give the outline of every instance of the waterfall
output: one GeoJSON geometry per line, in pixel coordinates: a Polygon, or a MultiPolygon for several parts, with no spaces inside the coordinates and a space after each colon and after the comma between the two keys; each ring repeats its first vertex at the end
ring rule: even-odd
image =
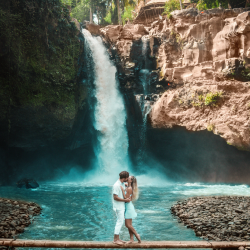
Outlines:
{"type": "Polygon", "coordinates": [[[146,60],[147,52],[147,46],[148,36],[143,36],[142,39],[143,46],[142,47],[142,54],[144,58],[144,60],[146,60]]]}
{"type": "Polygon", "coordinates": [[[143,91],[145,95],[146,94],[149,92],[150,76],[150,71],[147,69],[141,69],[139,73],[139,79],[143,87],[143,91]]]}
{"type": "Polygon", "coordinates": [[[147,69],[141,69],[139,73],[139,78],[140,82],[143,87],[143,94],[139,95],[136,96],[136,99],[141,109],[142,117],[143,121],[140,133],[140,140],[141,144],[137,154],[137,160],[140,166],[143,164],[143,160],[145,155],[146,138],[147,122],[147,117],[151,110],[152,109],[151,102],[148,98],[149,89],[150,79],[150,71],[147,69]]]}
{"type": "MultiPolygon", "coordinates": [[[[126,114],[123,99],[118,89],[118,85],[116,79],[116,68],[109,59],[109,57],[100,37],[92,37],[89,31],[83,29],[82,32],[86,41],[85,46],[85,51],[92,60],[87,60],[87,64],[91,64],[89,67],[93,69],[93,75],[92,79],[95,87],[94,94],[96,101],[94,109],[94,126],[98,133],[98,142],[95,148],[95,150],[98,162],[98,169],[107,174],[118,176],[119,171],[128,170],[129,166],[128,147],[128,138],[126,126],[126,114]]],[[[91,74],[92,72],[87,73],[91,74]]]]}
{"type": "Polygon", "coordinates": [[[146,138],[147,124],[147,117],[150,112],[152,108],[152,106],[151,101],[149,96],[150,88],[150,71],[147,67],[147,55],[148,41],[149,37],[147,36],[143,36],[142,39],[142,53],[144,60],[144,66],[145,68],[140,70],[139,75],[139,80],[143,88],[143,94],[139,95],[136,96],[136,99],[141,109],[142,117],[143,122],[142,125],[140,133],[140,140],[141,144],[137,154],[137,160],[139,165],[141,166],[145,157],[146,138]]]}
{"type": "Polygon", "coordinates": [[[150,36],[146,35],[141,38],[142,42],[142,54],[144,61],[144,68],[147,68],[148,64],[147,66],[147,59],[148,45],[149,37],[150,36]]]}

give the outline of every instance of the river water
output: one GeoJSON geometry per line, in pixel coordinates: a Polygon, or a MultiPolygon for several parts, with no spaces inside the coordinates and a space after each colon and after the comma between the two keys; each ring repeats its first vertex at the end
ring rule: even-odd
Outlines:
{"type": "MultiPolygon", "coordinates": [[[[111,197],[112,186],[101,186],[81,183],[81,182],[75,183],[53,182],[49,183],[42,183],[38,189],[34,190],[19,189],[14,187],[0,187],[0,197],[31,201],[38,203],[42,208],[42,214],[36,217],[31,225],[17,238],[24,239],[40,239],[63,240],[108,241],[112,241],[115,222],[115,215],[112,209],[112,204],[111,197]]],[[[139,200],[134,203],[138,216],[133,222],[136,229],[141,236],[142,240],[200,240],[191,229],[186,228],[183,224],[178,223],[177,218],[172,215],[170,211],[170,207],[179,200],[182,200],[192,196],[207,195],[250,195],[250,189],[247,185],[209,184],[193,183],[177,184],[147,185],[141,186],[139,181],[140,195],[139,200]]],[[[120,237],[125,240],[129,240],[128,232],[124,226],[120,237]]]]}
{"type": "MultiPolygon", "coordinates": [[[[95,148],[97,161],[93,168],[94,173],[88,177],[94,181],[94,185],[78,179],[78,181],[67,182],[67,178],[61,181],[40,183],[40,188],[33,190],[19,189],[15,187],[0,187],[0,197],[29,201],[33,201],[42,207],[42,214],[36,217],[31,225],[17,238],[24,239],[76,240],[89,241],[112,241],[116,218],[112,208],[112,185],[120,170],[130,170],[131,166],[128,156],[128,141],[126,127],[126,116],[124,104],[116,80],[116,70],[110,61],[100,38],[94,38],[88,31],[82,30],[86,43],[86,53],[89,57],[89,67],[93,69],[95,88],[94,124],[98,134],[98,142],[95,148]],[[105,185],[99,183],[107,183],[105,185]]],[[[198,195],[250,195],[250,188],[245,185],[233,185],[219,184],[213,185],[197,183],[170,183],[161,176],[157,176],[152,170],[147,175],[138,177],[140,193],[139,200],[134,203],[138,216],[133,223],[142,240],[200,240],[191,229],[187,229],[184,225],[178,223],[177,219],[170,212],[171,206],[179,200],[198,195]]],[[[129,240],[129,234],[124,226],[121,235],[122,240],[129,240]]]]}

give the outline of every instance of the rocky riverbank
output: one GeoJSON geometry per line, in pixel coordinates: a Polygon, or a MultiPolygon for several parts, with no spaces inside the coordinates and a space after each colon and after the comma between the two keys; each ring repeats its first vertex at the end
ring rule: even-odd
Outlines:
{"type": "Polygon", "coordinates": [[[249,226],[250,220],[250,197],[240,196],[216,196],[212,197],[193,197],[183,201],[179,201],[170,208],[173,214],[179,217],[179,222],[183,222],[189,228],[193,229],[198,237],[205,239],[217,241],[250,241],[250,230],[249,226]]]}
{"type": "Polygon", "coordinates": [[[31,202],[18,201],[2,198],[0,198],[0,238],[13,238],[17,235],[24,232],[24,229],[27,227],[32,223],[33,217],[39,215],[41,212],[41,207],[35,203],[31,202]]]}

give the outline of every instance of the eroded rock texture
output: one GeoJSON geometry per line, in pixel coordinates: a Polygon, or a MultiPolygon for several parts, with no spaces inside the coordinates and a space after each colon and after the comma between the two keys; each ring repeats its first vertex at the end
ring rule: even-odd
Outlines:
{"type": "Polygon", "coordinates": [[[183,126],[194,131],[207,129],[221,136],[230,144],[242,149],[250,150],[250,131],[249,108],[250,100],[248,82],[250,78],[249,72],[250,60],[250,9],[214,9],[200,12],[196,9],[188,9],[186,10],[173,12],[171,20],[164,18],[153,23],[148,28],[142,25],[108,26],[100,30],[104,39],[109,42],[111,51],[116,50],[120,60],[120,64],[127,75],[126,81],[131,84],[124,87],[139,88],[138,83],[132,84],[127,77],[148,68],[152,72],[157,73],[157,80],[150,82],[150,91],[163,96],[153,106],[150,116],[153,127],[162,127],[183,126]],[[140,43],[139,49],[133,49],[140,43]],[[144,62],[139,58],[144,57],[144,62]],[[148,67],[150,60],[152,63],[148,67]],[[155,64],[151,61],[155,60],[155,64]]]}

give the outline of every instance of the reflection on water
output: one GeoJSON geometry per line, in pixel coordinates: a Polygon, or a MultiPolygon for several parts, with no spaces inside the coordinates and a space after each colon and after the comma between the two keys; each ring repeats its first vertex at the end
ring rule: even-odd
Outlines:
{"type": "MultiPolygon", "coordinates": [[[[43,208],[41,216],[36,217],[33,224],[18,238],[23,239],[40,239],[63,240],[81,240],[112,241],[115,222],[115,215],[112,209],[111,194],[111,186],[85,186],[78,183],[65,184],[53,183],[42,183],[40,188],[34,191],[23,189],[19,189],[12,187],[0,187],[0,197],[5,197],[15,199],[21,199],[36,202],[43,208]]],[[[140,234],[143,240],[200,240],[191,229],[187,229],[184,225],[178,223],[176,218],[170,213],[170,207],[177,201],[191,196],[200,195],[250,195],[250,188],[245,185],[213,185],[194,183],[184,184],[167,185],[164,187],[153,187],[148,186],[140,187],[140,195],[139,200],[134,204],[139,216],[133,222],[136,229],[140,234]]],[[[122,228],[121,239],[128,240],[129,235],[125,227],[122,228]]]]}

